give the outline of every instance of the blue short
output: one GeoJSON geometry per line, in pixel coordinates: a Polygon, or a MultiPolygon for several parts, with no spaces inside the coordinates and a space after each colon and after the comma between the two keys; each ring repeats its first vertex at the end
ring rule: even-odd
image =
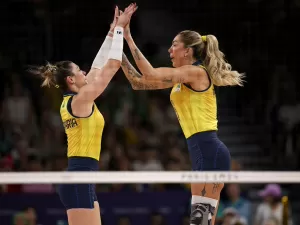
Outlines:
{"type": "MultiPolygon", "coordinates": [[[[81,208],[94,209],[94,201],[97,201],[97,198],[95,188],[95,184],[62,184],[58,186],[58,193],[61,201],[67,210],[75,208],[81,208]]],[[[68,166],[67,171],[97,171],[99,167],[98,160],[86,157],[70,157],[68,160],[68,166]]]]}
{"type": "Polygon", "coordinates": [[[218,138],[216,131],[208,131],[204,132],[197,133],[188,138],[187,141],[188,148],[193,171],[229,171],[231,167],[231,158],[230,153],[228,149],[224,143],[218,138]]]}

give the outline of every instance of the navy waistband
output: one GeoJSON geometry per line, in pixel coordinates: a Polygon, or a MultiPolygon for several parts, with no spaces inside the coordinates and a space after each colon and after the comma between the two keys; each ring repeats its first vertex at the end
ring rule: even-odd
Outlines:
{"type": "Polygon", "coordinates": [[[88,157],[69,157],[68,160],[68,171],[95,171],[99,170],[99,161],[95,159],[88,157]]]}
{"type": "Polygon", "coordinates": [[[200,140],[205,140],[218,138],[217,132],[215,131],[205,131],[203,132],[199,132],[194,134],[188,138],[187,137],[187,141],[190,141],[195,139],[200,140]]]}

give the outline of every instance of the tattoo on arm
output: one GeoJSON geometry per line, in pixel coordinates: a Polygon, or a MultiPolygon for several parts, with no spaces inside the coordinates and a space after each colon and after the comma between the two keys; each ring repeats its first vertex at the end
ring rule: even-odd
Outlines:
{"type": "Polygon", "coordinates": [[[122,68],[125,74],[125,75],[133,87],[140,90],[149,90],[158,89],[159,87],[159,85],[153,83],[147,84],[143,84],[145,83],[141,82],[138,80],[137,79],[142,77],[142,75],[133,67],[124,53],[123,52],[122,63],[122,68]]]}
{"type": "MultiPolygon", "coordinates": [[[[122,69],[125,75],[131,84],[133,88],[133,89],[140,90],[153,90],[169,88],[173,86],[172,81],[172,79],[165,79],[165,81],[158,81],[160,82],[154,81],[148,81],[142,80],[143,75],[140,74],[132,65],[124,53],[123,52],[122,59],[122,64],[121,62],[122,69]]],[[[137,51],[138,53],[138,48],[137,51]]]]}
{"type": "MultiPolygon", "coordinates": [[[[132,77],[138,77],[138,78],[142,77],[142,75],[136,71],[136,70],[131,64],[125,54],[123,54],[121,66],[125,68],[125,76],[126,74],[126,70],[129,76],[130,75],[132,77]]],[[[127,78],[130,79],[130,77],[127,78]]]]}
{"type": "Polygon", "coordinates": [[[172,83],[172,78],[164,78],[163,77],[162,82],[168,83],[172,83]]]}
{"type": "Polygon", "coordinates": [[[139,51],[140,50],[136,48],[135,50],[134,48],[134,54],[133,55],[135,59],[140,60],[139,51]]]}
{"type": "Polygon", "coordinates": [[[178,79],[172,78],[164,78],[163,77],[162,82],[169,83],[174,83],[172,82],[179,83],[185,83],[186,81],[184,78],[180,77],[178,79]]]}
{"type": "Polygon", "coordinates": [[[135,80],[132,80],[131,82],[132,86],[133,86],[138,89],[141,90],[149,90],[158,89],[159,87],[158,85],[152,84],[146,84],[139,82],[135,80]]]}

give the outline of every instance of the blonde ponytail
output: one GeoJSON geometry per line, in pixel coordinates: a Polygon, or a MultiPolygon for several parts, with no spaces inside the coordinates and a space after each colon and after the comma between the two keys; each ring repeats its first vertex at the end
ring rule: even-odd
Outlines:
{"type": "Polygon", "coordinates": [[[225,57],[224,53],[219,50],[219,46],[217,38],[213,35],[207,35],[205,38],[205,42],[204,53],[206,54],[200,54],[204,57],[203,62],[206,67],[214,85],[219,86],[233,86],[237,85],[239,86],[243,86],[243,85],[245,74],[232,70],[232,68],[230,64],[225,61],[225,57]]]}

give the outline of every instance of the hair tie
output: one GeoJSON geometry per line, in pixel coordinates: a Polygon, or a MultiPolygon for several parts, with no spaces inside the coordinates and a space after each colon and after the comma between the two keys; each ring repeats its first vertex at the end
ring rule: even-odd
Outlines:
{"type": "Polygon", "coordinates": [[[207,42],[207,36],[201,36],[203,42],[207,42]]]}
{"type": "Polygon", "coordinates": [[[52,70],[50,71],[56,72],[57,71],[57,67],[53,65],[51,65],[50,69],[52,70]]]}

